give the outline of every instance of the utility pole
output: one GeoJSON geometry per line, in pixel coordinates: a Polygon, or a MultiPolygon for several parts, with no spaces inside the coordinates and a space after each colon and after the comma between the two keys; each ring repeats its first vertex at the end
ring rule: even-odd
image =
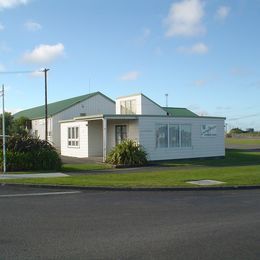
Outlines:
{"type": "Polygon", "coordinates": [[[48,105],[47,101],[48,103],[47,98],[47,72],[50,70],[46,68],[42,71],[44,72],[45,82],[45,140],[48,141],[48,105]]]}
{"type": "Polygon", "coordinates": [[[3,174],[7,173],[6,172],[6,146],[5,142],[6,144],[5,128],[5,112],[4,95],[4,83],[2,86],[1,96],[2,94],[2,130],[3,146],[3,174]]]}

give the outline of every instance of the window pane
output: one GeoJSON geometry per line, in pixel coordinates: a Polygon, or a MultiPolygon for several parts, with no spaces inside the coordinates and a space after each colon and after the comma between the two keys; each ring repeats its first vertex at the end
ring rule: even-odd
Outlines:
{"type": "Polygon", "coordinates": [[[119,125],[115,126],[115,138],[116,144],[122,143],[121,142],[122,140],[127,139],[127,126],[125,125],[119,125]]]}
{"type": "Polygon", "coordinates": [[[73,126],[71,129],[72,131],[71,138],[74,139],[75,137],[75,128],[73,126]]]}
{"type": "Polygon", "coordinates": [[[136,114],[136,100],[134,99],[132,100],[131,101],[131,112],[132,114],[136,114]]]}
{"type": "Polygon", "coordinates": [[[156,147],[161,148],[162,148],[168,147],[168,125],[158,125],[156,129],[156,147]]]}
{"type": "Polygon", "coordinates": [[[179,125],[170,125],[169,128],[169,143],[170,147],[177,147],[181,146],[179,144],[179,125]]]}
{"type": "Polygon", "coordinates": [[[76,131],[75,137],[77,140],[79,135],[78,134],[79,128],[77,126],[75,129],[76,131]]]}
{"type": "Polygon", "coordinates": [[[125,105],[126,103],[126,114],[131,114],[131,100],[126,100],[125,105]]]}
{"type": "Polygon", "coordinates": [[[181,125],[181,146],[184,147],[191,147],[191,125],[181,125]]]}
{"type": "Polygon", "coordinates": [[[120,104],[120,110],[121,114],[126,114],[125,107],[125,101],[121,101],[120,104]]]}
{"type": "Polygon", "coordinates": [[[72,138],[71,137],[71,128],[68,128],[68,139],[72,138]]]}

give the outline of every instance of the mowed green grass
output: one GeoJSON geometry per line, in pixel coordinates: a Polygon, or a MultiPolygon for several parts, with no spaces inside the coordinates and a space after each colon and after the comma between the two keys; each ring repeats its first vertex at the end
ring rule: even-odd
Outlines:
{"type": "Polygon", "coordinates": [[[260,185],[260,152],[248,152],[241,150],[228,150],[225,158],[211,159],[181,160],[162,162],[158,162],[157,166],[159,166],[158,171],[151,172],[144,168],[144,172],[118,173],[95,175],[80,175],[67,177],[57,178],[25,179],[19,180],[5,180],[0,182],[13,183],[30,183],[70,185],[96,187],[128,187],[132,188],[137,187],[182,187],[194,186],[196,185],[188,184],[187,181],[194,180],[211,179],[226,182],[221,186],[242,185],[260,185]]]}
{"type": "Polygon", "coordinates": [[[93,163],[89,164],[63,164],[62,167],[61,171],[64,172],[81,172],[95,170],[101,170],[110,169],[111,167],[111,165],[103,163],[93,163]]]}
{"type": "Polygon", "coordinates": [[[259,146],[260,149],[260,138],[256,139],[255,137],[254,139],[248,138],[226,138],[225,140],[225,144],[228,145],[242,145],[251,146],[253,149],[255,146],[259,146]]]}

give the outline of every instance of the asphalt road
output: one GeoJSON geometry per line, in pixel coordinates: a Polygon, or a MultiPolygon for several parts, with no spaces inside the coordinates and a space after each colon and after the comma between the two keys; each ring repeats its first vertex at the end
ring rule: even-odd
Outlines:
{"type": "Polygon", "coordinates": [[[88,191],[76,192],[63,190],[24,188],[15,188],[0,186],[0,259],[122,259],[260,259],[260,190],[236,191],[195,191],[161,192],[120,192],[116,191],[102,192],[88,191]]]}

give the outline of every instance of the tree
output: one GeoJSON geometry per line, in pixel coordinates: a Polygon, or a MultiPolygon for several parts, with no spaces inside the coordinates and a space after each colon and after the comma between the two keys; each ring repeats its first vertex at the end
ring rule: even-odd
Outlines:
{"type": "MultiPolygon", "coordinates": [[[[11,113],[7,112],[5,112],[5,134],[10,136],[16,134],[23,136],[24,136],[28,135],[31,128],[31,121],[30,119],[25,117],[21,117],[16,119],[14,119],[11,113]]],[[[2,113],[0,116],[0,134],[2,134],[2,113]]]]}
{"type": "Polygon", "coordinates": [[[14,119],[12,124],[11,133],[12,134],[17,134],[23,136],[24,136],[28,135],[30,130],[31,130],[31,120],[29,118],[23,117],[19,117],[21,118],[14,119]]]}
{"type": "MultiPolygon", "coordinates": [[[[13,122],[14,120],[12,114],[9,112],[5,112],[5,134],[7,135],[11,135],[12,131],[13,122]]],[[[2,113],[0,116],[0,133],[2,136],[2,113]]]]}
{"type": "Polygon", "coordinates": [[[245,132],[241,129],[239,128],[238,128],[234,128],[230,130],[229,134],[240,134],[245,132]]]}

